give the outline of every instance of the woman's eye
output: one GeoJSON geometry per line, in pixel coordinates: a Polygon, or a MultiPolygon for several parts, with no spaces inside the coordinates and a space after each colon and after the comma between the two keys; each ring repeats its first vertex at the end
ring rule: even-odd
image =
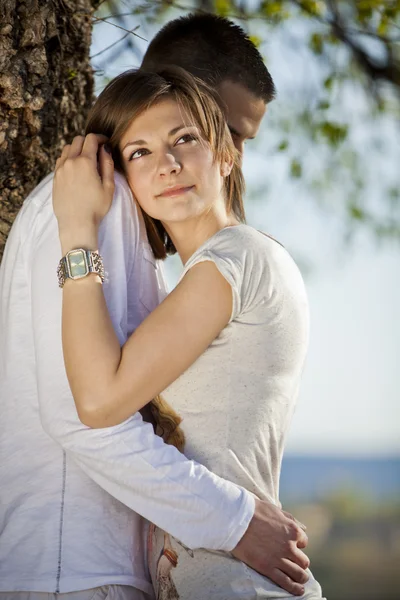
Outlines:
{"type": "Polygon", "coordinates": [[[139,158],[145,155],[148,151],[148,150],[143,148],[135,151],[130,155],[129,160],[130,161],[134,159],[139,158]]]}
{"type": "Polygon", "coordinates": [[[197,137],[193,134],[186,134],[182,136],[177,140],[176,145],[180,144],[183,140],[183,142],[188,142],[197,140],[197,137]]]}

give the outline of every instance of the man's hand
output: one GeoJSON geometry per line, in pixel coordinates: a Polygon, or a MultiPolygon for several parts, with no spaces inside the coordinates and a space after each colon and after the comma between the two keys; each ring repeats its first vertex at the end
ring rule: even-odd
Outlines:
{"type": "Polygon", "coordinates": [[[257,500],[254,515],[245,534],[232,552],[235,557],[248,565],[255,570],[271,579],[275,583],[293,595],[301,595],[305,592],[303,585],[308,581],[309,577],[305,571],[309,566],[309,558],[299,549],[306,547],[308,540],[306,534],[289,513],[285,513],[272,503],[257,500]]]}

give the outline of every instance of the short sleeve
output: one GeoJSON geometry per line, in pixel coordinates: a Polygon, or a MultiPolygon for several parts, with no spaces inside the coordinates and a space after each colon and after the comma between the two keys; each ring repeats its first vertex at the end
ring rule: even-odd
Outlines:
{"type": "Polygon", "coordinates": [[[232,292],[232,310],[229,322],[235,320],[242,311],[242,303],[243,292],[242,288],[243,280],[243,273],[242,262],[239,256],[236,255],[236,250],[232,251],[232,245],[234,242],[230,236],[225,235],[223,241],[221,235],[216,234],[207,245],[200,248],[189,260],[186,264],[180,279],[181,280],[184,276],[192,267],[201,262],[209,261],[214,263],[221,274],[230,285],[232,292]]]}

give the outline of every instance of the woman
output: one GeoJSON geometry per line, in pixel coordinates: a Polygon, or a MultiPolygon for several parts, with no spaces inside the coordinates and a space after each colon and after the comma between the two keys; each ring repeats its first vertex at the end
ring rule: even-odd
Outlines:
{"type": "MultiPolygon", "coordinates": [[[[279,474],[284,441],[297,394],[308,340],[308,316],[306,295],[299,271],[285,250],[277,242],[244,224],[243,179],[234,146],[214,93],[204,84],[179,70],[169,69],[157,74],[130,71],[112,81],[98,98],[89,118],[87,131],[105,134],[116,168],[123,172],[144,215],[149,239],[156,259],[178,251],[185,268],[178,286],[138,328],[121,350],[112,327],[100,284],[104,275],[97,251],[99,224],[111,205],[113,190],[113,166],[103,145],[99,155],[101,178],[95,173],[97,144],[96,137],[76,138],[71,146],[65,148],[57,164],[54,187],[54,209],[57,217],[63,256],[71,252],[59,265],[60,285],[71,272],[78,278],[88,272],[84,250],[93,251],[92,275],[65,284],[63,294],[63,342],[65,365],[78,413],[83,423],[91,427],[100,428],[118,424],[150,403],[159,433],[172,424],[164,436],[177,445],[189,457],[200,462],[219,475],[244,487],[260,498],[278,503],[279,474]]],[[[162,531],[152,527],[148,560],[157,597],[204,600],[212,599],[289,598],[288,593],[226,553],[187,549],[162,531]]],[[[322,598],[319,585],[310,575],[304,598],[322,598]]]]}

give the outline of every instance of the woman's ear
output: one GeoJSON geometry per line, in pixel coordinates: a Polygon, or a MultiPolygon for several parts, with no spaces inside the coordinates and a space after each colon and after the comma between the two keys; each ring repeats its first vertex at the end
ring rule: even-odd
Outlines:
{"type": "Polygon", "coordinates": [[[233,160],[225,160],[221,162],[221,166],[220,171],[222,177],[228,177],[230,174],[232,170],[234,162],[233,160]]]}

